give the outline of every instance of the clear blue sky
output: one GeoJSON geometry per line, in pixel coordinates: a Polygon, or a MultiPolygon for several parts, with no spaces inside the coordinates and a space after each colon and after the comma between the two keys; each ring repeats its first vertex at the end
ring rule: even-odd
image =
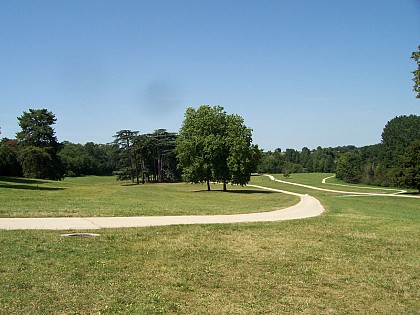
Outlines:
{"type": "Polygon", "coordinates": [[[172,0],[128,1],[0,0],[0,124],[3,137],[13,138],[19,129],[17,117],[30,108],[47,108],[57,116],[55,129],[59,141],[108,143],[117,130],[130,129],[146,133],[162,128],[177,132],[181,126],[185,109],[205,104],[223,106],[227,112],[241,115],[253,130],[254,143],[267,150],[308,147],[350,145],[360,146],[379,143],[384,125],[396,115],[420,114],[420,101],[412,90],[412,73],[416,64],[409,58],[420,43],[420,0],[292,0],[286,1],[172,0]]]}

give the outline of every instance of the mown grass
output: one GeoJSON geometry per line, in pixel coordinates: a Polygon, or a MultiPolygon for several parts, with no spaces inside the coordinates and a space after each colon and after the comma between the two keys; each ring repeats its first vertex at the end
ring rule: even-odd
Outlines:
{"type": "Polygon", "coordinates": [[[263,211],[270,211],[292,205],[298,202],[298,197],[283,195],[247,187],[235,186],[228,186],[228,194],[221,191],[222,186],[216,184],[212,186],[213,191],[207,193],[205,185],[197,185],[181,183],[175,184],[158,184],[132,185],[128,182],[117,182],[114,177],[98,177],[91,176],[78,178],[67,178],[61,182],[0,177],[0,217],[29,217],[124,216],[155,215],[192,215],[245,213],[263,211]]]}
{"type": "MultiPolygon", "coordinates": [[[[0,231],[0,314],[419,314],[420,298],[420,257],[419,246],[420,226],[420,200],[389,197],[347,197],[310,190],[305,191],[321,200],[327,210],[321,217],[286,222],[158,227],[135,229],[100,229],[100,236],[93,238],[63,238],[60,231],[0,231]]],[[[254,183],[283,187],[262,177],[253,179],[254,183]]],[[[301,187],[287,186],[290,190],[306,190],[301,187]]]]}
{"type": "MultiPolygon", "coordinates": [[[[334,177],[327,179],[325,183],[322,183],[322,179],[335,175],[330,173],[315,173],[310,175],[309,177],[307,173],[297,173],[292,175],[286,179],[282,174],[276,174],[275,176],[276,178],[287,182],[304,184],[307,185],[314,186],[326,189],[343,191],[360,192],[376,193],[389,194],[395,193],[401,191],[401,189],[396,187],[380,187],[371,185],[361,184],[350,184],[338,179],[334,177]]],[[[415,190],[411,189],[405,189],[409,192],[415,192],[415,190]]]]}

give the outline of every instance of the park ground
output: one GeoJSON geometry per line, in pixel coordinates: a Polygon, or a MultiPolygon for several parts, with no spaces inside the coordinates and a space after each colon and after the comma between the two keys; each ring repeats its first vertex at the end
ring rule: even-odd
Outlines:
{"type": "MultiPolygon", "coordinates": [[[[272,181],[265,177],[253,177],[251,184],[310,194],[319,199],[327,210],[319,217],[285,222],[174,226],[99,230],[100,237],[61,237],[62,231],[0,231],[0,314],[280,314],[341,314],[345,313],[376,314],[418,314],[420,290],[420,254],[418,245],[420,220],[419,199],[369,196],[350,196],[313,190],[272,181]]],[[[176,215],[207,214],[226,214],[257,211],[268,211],[293,205],[298,199],[283,194],[257,192],[255,188],[232,188],[232,193],[205,192],[203,186],[187,184],[130,186],[104,178],[67,179],[62,182],[18,182],[3,178],[0,184],[1,212],[3,217],[31,216],[46,217],[52,214],[62,216],[125,215],[136,208],[134,215],[167,215],[171,211],[176,215]],[[200,205],[201,198],[209,198],[200,205]]],[[[321,180],[329,174],[293,174],[288,181],[324,187],[321,180]]],[[[339,183],[335,178],[330,183],[339,183]]]]}

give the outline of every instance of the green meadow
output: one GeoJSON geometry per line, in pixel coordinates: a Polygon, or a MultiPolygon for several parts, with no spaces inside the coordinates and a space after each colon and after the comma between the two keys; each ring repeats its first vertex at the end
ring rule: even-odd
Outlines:
{"type": "Polygon", "coordinates": [[[62,181],[33,180],[29,179],[0,177],[0,217],[59,217],[122,216],[163,215],[193,215],[246,213],[262,211],[271,211],[295,204],[299,198],[288,195],[282,195],[249,187],[233,186],[228,186],[228,193],[222,193],[222,185],[214,184],[210,193],[205,185],[181,183],[168,184],[164,183],[160,184],[132,185],[128,182],[115,181],[115,177],[86,176],[88,177],[68,178],[62,181]]]}
{"type": "MultiPolygon", "coordinates": [[[[321,217],[283,222],[218,225],[198,225],[96,230],[100,237],[61,237],[62,231],[0,231],[0,314],[420,314],[420,199],[368,196],[347,196],[278,183],[261,176],[252,178],[252,184],[311,194],[321,201],[327,211],[321,217]]],[[[233,191],[226,193],[219,191],[206,192],[202,185],[174,184],[135,186],[125,185],[110,178],[86,177],[65,180],[61,182],[30,181],[1,178],[0,194],[2,217],[36,216],[148,215],[234,213],[278,209],[296,203],[297,199],[277,193],[265,193],[251,187],[228,187],[233,191]]],[[[327,187],[320,181],[329,174],[293,174],[288,181],[327,187]]],[[[339,187],[351,191],[353,187],[339,187]]]]}

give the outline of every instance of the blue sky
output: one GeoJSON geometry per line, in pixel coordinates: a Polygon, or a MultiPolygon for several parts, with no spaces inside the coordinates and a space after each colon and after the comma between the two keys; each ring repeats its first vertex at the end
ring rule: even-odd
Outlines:
{"type": "Polygon", "coordinates": [[[88,1],[0,0],[0,124],[3,137],[14,138],[19,128],[17,118],[30,108],[47,108],[57,116],[55,129],[59,141],[108,143],[117,130],[130,129],[147,133],[159,128],[177,132],[181,126],[186,107],[203,105],[222,105],[227,112],[242,115],[247,126],[252,128],[254,143],[267,150],[308,147],[350,145],[363,146],[380,142],[382,129],[389,120],[398,115],[420,114],[420,101],[412,90],[412,73],[416,64],[409,58],[420,43],[420,0],[382,0],[240,1],[218,0],[88,1]]]}

